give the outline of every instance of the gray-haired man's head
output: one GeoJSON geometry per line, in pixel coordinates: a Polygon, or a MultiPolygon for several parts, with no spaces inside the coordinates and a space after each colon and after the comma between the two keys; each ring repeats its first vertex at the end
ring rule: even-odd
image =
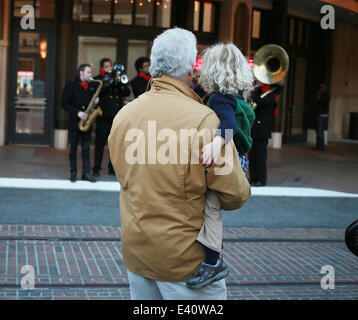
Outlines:
{"type": "Polygon", "coordinates": [[[187,30],[179,28],[174,28],[165,31],[157,37],[154,41],[150,57],[151,64],[149,70],[152,77],[160,77],[164,74],[180,80],[185,80],[192,71],[195,64],[196,56],[197,55],[196,38],[194,34],[187,30]]]}

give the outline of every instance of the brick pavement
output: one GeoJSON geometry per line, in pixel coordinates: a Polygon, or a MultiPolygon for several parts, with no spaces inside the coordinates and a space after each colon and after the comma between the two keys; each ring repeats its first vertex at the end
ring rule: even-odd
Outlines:
{"type": "MultiPolygon", "coordinates": [[[[46,226],[0,225],[0,299],[129,299],[129,290],[125,267],[122,259],[120,243],[120,228],[95,226],[46,226]],[[35,290],[21,290],[20,281],[23,276],[20,272],[21,266],[31,264],[35,271],[35,290]]],[[[344,246],[344,229],[311,229],[291,228],[287,229],[243,228],[225,228],[224,258],[230,269],[230,274],[227,280],[229,299],[358,299],[358,258],[352,255],[344,246]],[[336,288],[332,290],[324,290],[320,288],[321,268],[325,265],[332,265],[335,269],[336,288]]]]}

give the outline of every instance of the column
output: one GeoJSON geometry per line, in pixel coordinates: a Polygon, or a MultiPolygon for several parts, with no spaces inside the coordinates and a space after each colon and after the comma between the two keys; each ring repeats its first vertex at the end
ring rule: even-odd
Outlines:
{"type": "Polygon", "coordinates": [[[70,67],[71,63],[71,54],[72,50],[71,46],[72,36],[71,38],[72,30],[71,22],[72,12],[72,5],[73,1],[61,1],[61,6],[58,7],[59,12],[58,43],[56,78],[56,99],[55,106],[56,104],[55,113],[55,137],[54,146],[58,149],[66,149],[68,143],[67,139],[68,135],[68,116],[65,110],[61,106],[61,102],[62,90],[71,77],[71,71],[70,67]]]}
{"type": "Polygon", "coordinates": [[[6,140],[7,120],[6,122],[7,111],[7,91],[8,87],[7,85],[8,81],[7,77],[9,60],[9,56],[8,51],[9,51],[10,15],[10,0],[0,0],[0,71],[1,69],[0,76],[0,146],[5,145],[6,140]]]}

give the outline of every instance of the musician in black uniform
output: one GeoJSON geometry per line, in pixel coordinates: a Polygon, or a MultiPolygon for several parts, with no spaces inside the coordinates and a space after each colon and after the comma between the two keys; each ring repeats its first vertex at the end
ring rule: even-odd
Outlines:
{"type": "MultiPolygon", "coordinates": [[[[124,106],[124,97],[130,96],[130,90],[127,85],[123,84],[117,79],[113,83],[108,86],[104,83],[99,96],[100,100],[99,104],[102,110],[103,115],[96,118],[95,154],[93,172],[92,170],[93,176],[98,177],[100,173],[103,156],[104,148],[107,142],[114,118],[119,110],[124,106]]],[[[113,67],[111,59],[103,58],[100,62],[100,74],[94,78],[96,79],[103,80],[107,73],[111,72],[113,67]]],[[[110,160],[109,159],[108,168],[109,174],[115,174],[110,160]]]]}
{"type": "Polygon", "coordinates": [[[146,92],[147,86],[149,81],[151,77],[149,73],[150,61],[150,59],[146,57],[139,57],[135,62],[135,67],[138,73],[136,77],[132,79],[131,84],[134,96],[136,98],[140,95],[146,92]]]}
{"type": "Polygon", "coordinates": [[[74,183],[77,178],[77,146],[80,139],[81,139],[82,158],[82,180],[93,182],[97,181],[90,175],[90,147],[91,127],[86,133],[79,130],[78,125],[80,120],[86,120],[87,116],[85,112],[96,90],[96,85],[89,82],[89,79],[92,75],[91,66],[88,64],[81,64],[77,71],[77,76],[65,86],[62,96],[62,107],[69,112],[69,129],[70,151],[69,155],[71,172],[70,179],[74,183]]]}
{"type": "Polygon", "coordinates": [[[257,104],[255,111],[255,118],[251,133],[252,133],[253,142],[252,147],[249,153],[249,161],[250,183],[253,186],[265,186],[267,178],[267,149],[268,141],[271,136],[272,127],[274,110],[276,106],[275,93],[270,93],[263,98],[259,97],[265,92],[271,89],[271,86],[263,84],[258,81],[258,87],[255,88],[251,95],[252,100],[257,104]]]}

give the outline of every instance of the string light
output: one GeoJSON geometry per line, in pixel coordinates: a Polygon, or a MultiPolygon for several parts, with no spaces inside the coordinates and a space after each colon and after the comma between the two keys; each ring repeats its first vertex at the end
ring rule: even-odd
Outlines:
{"type": "Polygon", "coordinates": [[[199,1],[195,1],[194,4],[195,2],[195,9],[194,7],[195,12],[198,12],[200,3],[199,1]]]}

